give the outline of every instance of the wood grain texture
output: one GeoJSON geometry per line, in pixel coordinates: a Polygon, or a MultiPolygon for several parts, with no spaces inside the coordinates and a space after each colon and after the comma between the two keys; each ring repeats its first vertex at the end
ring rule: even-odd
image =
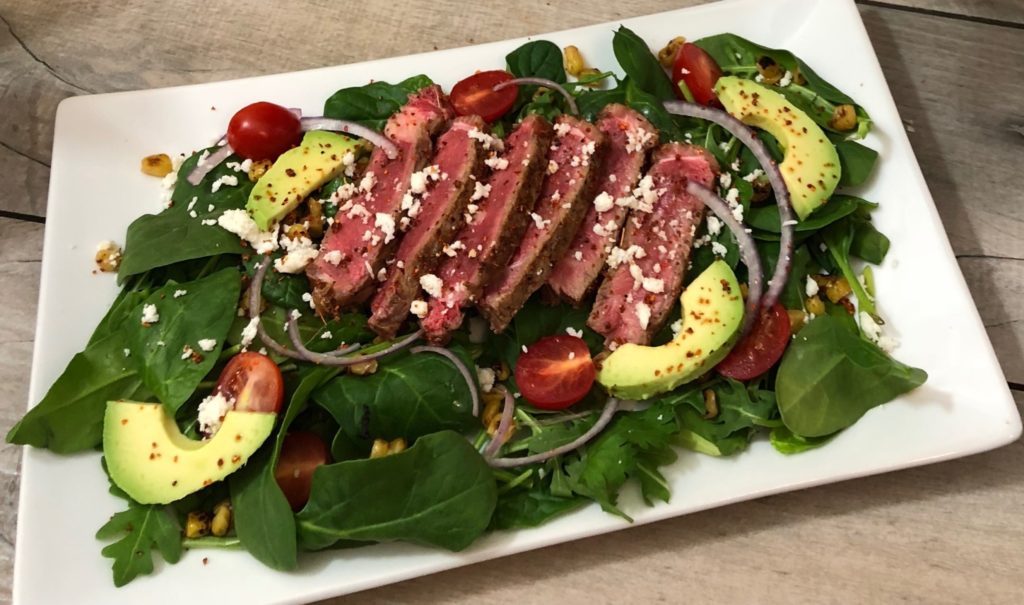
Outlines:
{"type": "Polygon", "coordinates": [[[1013,24],[1024,25],[1024,3],[1019,0],[878,0],[880,4],[933,11],[939,11],[955,16],[962,16],[1001,21],[1013,24]]]}

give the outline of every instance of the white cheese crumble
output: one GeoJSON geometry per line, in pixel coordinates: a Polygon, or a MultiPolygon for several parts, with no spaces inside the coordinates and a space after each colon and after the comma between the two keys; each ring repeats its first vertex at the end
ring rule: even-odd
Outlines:
{"type": "Polygon", "coordinates": [[[728,250],[724,245],[716,241],[711,243],[711,249],[713,254],[717,256],[723,257],[727,255],[728,250]]]}
{"type": "Polygon", "coordinates": [[[316,309],[315,303],[313,299],[312,294],[308,292],[304,292],[301,296],[301,299],[309,305],[310,309],[315,311],[316,309]]]}
{"type": "Polygon", "coordinates": [[[503,149],[503,145],[502,141],[476,128],[472,128],[467,134],[469,138],[480,142],[485,151],[493,148],[499,150],[503,149]]]}
{"type": "Polygon", "coordinates": [[[877,345],[886,352],[890,352],[896,348],[899,344],[898,340],[892,337],[885,335],[881,324],[877,322],[869,313],[862,311],[858,314],[859,324],[863,333],[866,338],[877,345]]]}
{"type": "Polygon", "coordinates": [[[342,259],[342,254],[340,250],[331,250],[333,251],[326,252],[323,256],[324,261],[332,265],[337,266],[339,265],[342,259]]]}
{"type": "Polygon", "coordinates": [[[491,189],[491,185],[482,183],[478,181],[474,185],[474,191],[471,197],[471,201],[478,201],[486,198],[489,196],[491,189]]]}
{"type": "Polygon", "coordinates": [[[240,343],[243,349],[249,346],[253,342],[256,337],[258,332],[257,329],[261,319],[257,316],[252,318],[248,324],[243,329],[241,333],[241,339],[240,343]]]}
{"type": "Polygon", "coordinates": [[[500,158],[496,156],[492,156],[492,157],[485,159],[484,163],[493,171],[499,171],[503,170],[507,168],[509,164],[508,160],[504,158],[500,158]]]}
{"type": "Polygon", "coordinates": [[[656,294],[664,292],[664,280],[659,278],[643,277],[642,284],[643,289],[649,292],[656,294]]]}
{"type": "Polygon", "coordinates": [[[582,251],[578,250],[574,252],[574,257],[576,261],[581,261],[583,260],[583,256],[582,251]]]}
{"type": "Polygon", "coordinates": [[[308,237],[298,237],[293,239],[286,237],[281,237],[281,243],[288,253],[274,261],[274,269],[280,273],[299,273],[317,257],[318,253],[318,247],[308,237]]]}
{"type": "Polygon", "coordinates": [[[206,436],[211,437],[219,430],[228,411],[232,409],[235,403],[234,399],[228,399],[221,393],[217,392],[208,396],[199,403],[198,410],[198,422],[200,431],[206,436]]]}
{"type": "Polygon", "coordinates": [[[745,181],[749,183],[753,183],[758,178],[764,174],[763,170],[758,168],[754,170],[741,178],[745,181]]]}
{"type": "Polygon", "coordinates": [[[614,198],[609,193],[602,191],[594,200],[594,206],[597,212],[605,212],[613,208],[614,204],[614,198]]]}
{"type": "Polygon", "coordinates": [[[571,129],[571,125],[566,122],[557,122],[553,128],[558,137],[562,137],[566,136],[571,129]]]}
{"type": "Polygon", "coordinates": [[[535,212],[531,212],[530,216],[533,221],[535,226],[538,230],[542,230],[546,228],[552,221],[550,219],[546,220],[542,218],[539,214],[535,212]]]}
{"type": "Polygon", "coordinates": [[[200,339],[197,343],[201,350],[205,352],[211,352],[216,348],[217,342],[215,339],[200,339]]]}
{"type": "Polygon", "coordinates": [[[812,297],[818,294],[819,291],[819,287],[817,283],[812,277],[813,276],[808,275],[806,279],[805,289],[805,293],[807,297],[812,297]]]}
{"type": "Polygon", "coordinates": [[[331,332],[329,331],[325,331],[320,335],[320,339],[325,340],[330,340],[333,336],[331,332]]]}
{"type": "Polygon", "coordinates": [[[373,172],[367,171],[362,178],[359,184],[358,188],[360,192],[366,193],[370,193],[370,192],[376,183],[376,178],[373,172]]]}
{"type": "Polygon", "coordinates": [[[778,87],[787,87],[792,83],[793,79],[793,74],[788,70],[786,70],[783,76],[778,83],[778,87]]]}
{"type": "Polygon", "coordinates": [[[683,319],[681,318],[671,324],[670,327],[674,337],[678,336],[682,332],[683,324],[683,319]]]}
{"type": "Polygon", "coordinates": [[[413,301],[410,305],[410,313],[419,318],[422,319],[426,317],[428,312],[428,305],[426,301],[418,299],[413,301]]]}
{"type": "Polygon", "coordinates": [[[478,382],[480,383],[481,391],[485,392],[490,392],[494,386],[496,378],[496,374],[494,370],[490,368],[486,368],[477,367],[476,371],[478,382]]]}
{"type": "Polygon", "coordinates": [[[426,274],[421,276],[419,281],[422,288],[427,294],[435,298],[439,298],[442,294],[443,282],[439,277],[433,274],[426,274]]]}
{"type": "Polygon", "coordinates": [[[642,329],[647,329],[651,315],[651,310],[649,306],[641,301],[635,304],[635,309],[638,321],[642,329]]]}
{"type": "Polygon", "coordinates": [[[646,256],[645,250],[641,247],[634,244],[625,249],[616,246],[612,248],[609,254],[607,262],[609,267],[614,268],[624,263],[631,263],[635,259],[640,259],[646,256]]]}
{"type": "Polygon", "coordinates": [[[721,233],[722,228],[722,224],[721,220],[714,216],[707,216],[707,230],[709,235],[715,236],[721,233]]]}
{"type": "Polygon", "coordinates": [[[565,331],[568,335],[573,336],[578,338],[582,338],[583,334],[582,329],[576,329],[571,327],[567,327],[565,331]]]}
{"type": "Polygon", "coordinates": [[[547,174],[551,175],[558,171],[558,164],[553,160],[549,160],[547,167],[547,174]]]}
{"type": "Polygon", "coordinates": [[[243,209],[231,209],[224,212],[217,220],[218,225],[222,228],[237,235],[251,245],[258,253],[263,254],[272,252],[278,248],[277,235],[279,229],[276,225],[273,231],[261,232],[252,217],[243,209]]]}
{"type": "Polygon", "coordinates": [[[731,173],[727,172],[722,172],[719,177],[719,182],[722,187],[727,189],[731,187],[733,178],[731,173]]]}
{"type": "Polygon", "coordinates": [[[394,219],[390,214],[384,213],[376,213],[374,227],[380,229],[384,236],[384,244],[388,244],[395,239],[395,233],[396,225],[394,219]]]}
{"type": "Polygon", "coordinates": [[[194,350],[187,344],[183,346],[181,357],[182,360],[188,360],[195,354],[194,350]]]}
{"type": "Polygon", "coordinates": [[[625,148],[628,153],[637,153],[642,152],[646,144],[653,138],[654,134],[642,128],[637,128],[633,130],[626,131],[627,143],[625,148]]]}
{"type": "Polygon", "coordinates": [[[467,248],[461,241],[457,240],[449,245],[445,245],[443,248],[443,253],[450,257],[455,257],[459,250],[463,250],[467,248]]]}
{"type": "Polygon", "coordinates": [[[212,183],[211,190],[212,193],[216,193],[223,185],[234,186],[238,186],[238,177],[233,175],[223,175],[212,183]]]}
{"type": "Polygon", "coordinates": [[[149,325],[157,323],[161,319],[155,304],[146,304],[143,308],[141,323],[144,325],[149,325]]]}

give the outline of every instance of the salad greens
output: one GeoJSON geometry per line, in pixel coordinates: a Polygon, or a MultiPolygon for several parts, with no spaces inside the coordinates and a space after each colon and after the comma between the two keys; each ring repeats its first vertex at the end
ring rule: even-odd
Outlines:
{"type": "MultiPolygon", "coordinates": [[[[675,461],[680,448],[715,457],[739,454],[755,439],[766,439],[781,454],[796,454],[823,446],[870,410],[924,383],[926,373],[893,360],[861,322],[880,322],[869,272],[861,281],[858,262],[882,263],[890,243],[870,219],[877,205],[848,191],[869,181],[879,154],[860,142],[873,125],[866,110],[788,51],[764,47],[729,33],[696,40],[727,74],[757,80],[768,65],[788,75],[767,83],[823,127],[837,150],[842,168],[841,191],[796,226],[790,278],[779,300],[793,320],[794,337],[780,363],[762,376],[743,382],[713,374],[618,412],[595,440],[542,462],[509,469],[492,467],[481,453],[493,437],[504,397],[491,381],[519,396],[513,372],[523,350],[547,335],[578,333],[594,357],[603,351],[603,338],[586,325],[590,308],[556,304],[534,295],[503,333],[474,334],[475,315],[453,337],[449,349],[479,375],[468,384],[454,363],[439,355],[394,353],[356,372],[319,366],[269,353],[284,375],[285,407],[271,436],[237,473],[167,506],[139,504],[113,485],[110,492],[129,503],[96,533],[112,563],[117,587],[153,570],[152,550],[174,564],[184,546],[240,546],[273,570],[296,570],[301,551],[399,540],[461,551],[487,531],[534,527],[591,502],[628,520],[619,491],[634,480],[648,505],[673,497],[663,469],[675,461]],[[312,472],[309,501],[295,513],[276,476],[287,434],[299,430],[320,436],[332,458],[312,472]],[[232,506],[233,536],[181,540],[185,516],[228,499],[232,506]],[[842,105],[854,106],[857,127],[841,131],[832,126],[833,113],[842,105]],[[834,299],[817,288],[841,279],[852,293],[834,299]],[[484,391],[481,418],[472,413],[471,391],[484,391]],[[402,444],[385,456],[372,455],[378,442],[402,444]]],[[[7,441],[71,454],[101,445],[105,405],[112,400],[159,401],[188,436],[199,438],[199,403],[213,392],[216,379],[234,353],[266,344],[253,336],[244,298],[261,259],[216,221],[225,211],[244,208],[253,183],[233,155],[194,185],[178,175],[168,208],[130,224],[118,279],[123,288],[89,340],[43,397],[7,435],[7,441]],[[143,323],[150,310],[158,313],[159,321],[143,323]]],[[[714,155],[722,171],[717,189],[751,231],[769,275],[779,262],[780,218],[758,160],[723,128],[666,112],[662,102],[676,98],[677,88],[645,40],[624,26],[611,37],[621,76],[603,71],[569,83],[560,47],[547,40],[530,41],[505,56],[513,76],[546,78],[567,85],[585,119],[592,120],[610,103],[623,103],[646,116],[662,139],[701,145],[714,155]]],[[[311,288],[305,276],[271,271],[263,282],[260,324],[277,342],[287,342],[286,323],[296,309],[299,338],[312,351],[327,352],[357,343],[379,350],[362,311],[324,319],[309,311],[311,288]]],[[[498,448],[502,456],[535,455],[576,441],[597,423],[608,396],[597,385],[569,411],[553,412],[516,400],[510,439],[498,448]]],[[[325,117],[355,121],[378,131],[414,92],[433,82],[423,74],[396,83],[378,82],[340,89],[324,102],[325,117]]],[[[731,231],[711,228],[709,220],[698,229],[687,276],[691,279],[721,256],[747,281],[737,242],[731,231]]],[[[568,108],[562,96],[535,86],[522,86],[511,111],[491,125],[494,135],[506,134],[527,114],[556,118],[568,108]]],[[[339,215],[330,195],[353,180],[348,175],[332,180],[313,196],[331,221],[339,215]]],[[[215,147],[194,153],[181,164],[179,175],[189,173],[215,147]]],[[[784,151],[768,133],[758,133],[778,162],[784,151]]],[[[666,325],[654,339],[660,345],[674,336],[666,325]]]]}

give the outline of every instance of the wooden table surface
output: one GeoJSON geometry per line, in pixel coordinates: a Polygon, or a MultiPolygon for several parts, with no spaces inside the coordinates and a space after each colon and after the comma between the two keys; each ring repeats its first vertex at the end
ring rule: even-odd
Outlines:
{"type": "MultiPolygon", "coordinates": [[[[674,602],[729,603],[1024,602],[1024,443],[962,460],[757,500],[384,587],[328,603],[499,602],[517,603],[674,602]]],[[[59,101],[69,96],[211,81],[346,63],[539,33],[672,9],[700,0],[600,0],[586,4],[531,1],[518,4],[489,0],[465,3],[452,0],[346,3],[312,0],[283,3],[126,0],[117,3],[80,0],[0,0],[0,173],[5,176],[0,195],[0,346],[0,429],[5,433],[25,409],[37,300],[54,112],[59,101]],[[289,49],[286,53],[265,45],[267,32],[289,49]]],[[[1019,406],[1024,401],[1024,201],[1020,177],[1024,146],[1024,8],[1021,0],[896,0],[861,2],[859,7],[951,240],[1019,406]]],[[[0,455],[0,600],[9,601],[20,462],[20,448],[3,444],[0,455]]]]}

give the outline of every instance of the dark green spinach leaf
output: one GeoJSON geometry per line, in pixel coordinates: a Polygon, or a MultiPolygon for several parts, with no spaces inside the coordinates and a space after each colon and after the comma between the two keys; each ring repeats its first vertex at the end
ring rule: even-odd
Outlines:
{"type": "Polygon", "coordinates": [[[841,170],[840,179],[838,183],[838,187],[856,187],[866,182],[872,171],[878,157],[878,152],[855,141],[845,140],[833,141],[840,160],[841,170]]]}
{"type": "Polygon", "coordinates": [[[785,426],[781,426],[772,429],[769,435],[769,439],[772,446],[778,451],[783,454],[790,455],[800,453],[823,446],[829,442],[836,434],[819,437],[804,437],[793,433],[790,429],[785,426]]]}
{"type": "Polygon", "coordinates": [[[324,115],[331,118],[355,121],[379,131],[383,129],[388,119],[406,103],[410,95],[433,83],[426,75],[415,75],[396,84],[380,81],[361,86],[340,89],[328,98],[324,107],[324,115]]]}
{"type": "Polygon", "coordinates": [[[650,49],[645,41],[634,32],[623,25],[614,34],[612,45],[615,57],[625,73],[637,88],[654,96],[658,102],[675,98],[674,88],[664,69],[650,49]]]}
{"type": "Polygon", "coordinates": [[[556,44],[547,40],[534,40],[526,43],[514,50],[506,56],[506,62],[510,73],[517,77],[535,77],[548,79],[560,83],[565,83],[567,79],[563,64],[562,52],[556,44]]]}

